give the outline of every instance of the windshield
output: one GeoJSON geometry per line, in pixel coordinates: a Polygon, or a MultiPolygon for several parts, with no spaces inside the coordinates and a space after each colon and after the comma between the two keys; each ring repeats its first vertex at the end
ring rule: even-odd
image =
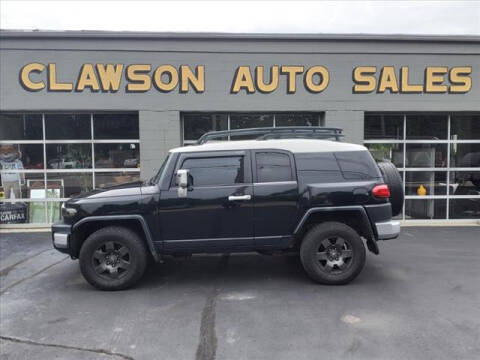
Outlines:
{"type": "Polygon", "coordinates": [[[170,157],[170,153],[169,153],[163,162],[157,173],[147,182],[150,184],[158,183],[159,180],[170,157]]]}

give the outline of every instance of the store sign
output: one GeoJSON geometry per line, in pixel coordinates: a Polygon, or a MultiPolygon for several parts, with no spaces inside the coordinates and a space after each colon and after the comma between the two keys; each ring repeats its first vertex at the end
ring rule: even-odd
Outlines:
{"type": "MultiPolygon", "coordinates": [[[[190,66],[182,65],[177,67],[168,64],[155,67],[149,64],[83,64],[76,75],[74,82],[59,78],[56,63],[45,64],[34,62],[22,67],[19,74],[20,82],[24,89],[32,92],[45,90],[51,92],[107,92],[114,93],[120,90],[123,78],[127,79],[124,89],[128,93],[151,92],[152,88],[164,93],[175,91],[182,93],[203,93],[205,89],[205,65],[190,66]]],[[[422,83],[413,83],[409,77],[409,66],[398,67],[386,66],[379,68],[372,66],[358,66],[352,70],[352,92],[356,94],[377,93],[407,94],[412,93],[468,93],[472,87],[472,67],[468,66],[449,67],[445,66],[428,66],[423,69],[424,77],[422,83]]],[[[308,67],[297,65],[275,65],[266,70],[264,66],[252,66],[243,65],[238,67],[232,75],[230,91],[233,95],[242,92],[249,94],[260,93],[272,93],[285,85],[288,94],[295,94],[299,86],[312,93],[320,93],[327,89],[332,80],[328,69],[320,64],[308,67]],[[268,80],[264,79],[268,72],[268,80]]]]}

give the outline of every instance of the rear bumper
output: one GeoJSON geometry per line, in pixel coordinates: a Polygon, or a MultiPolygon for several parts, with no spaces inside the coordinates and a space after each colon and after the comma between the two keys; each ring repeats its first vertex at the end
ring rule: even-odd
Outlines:
{"type": "Polygon", "coordinates": [[[390,220],[388,221],[375,223],[376,229],[378,236],[378,240],[383,240],[394,239],[398,237],[400,233],[400,222],[395,220],[390,220]]]}
{"type": "Polygon", "coordinates": [[[61,252],[69,254],[70,246],[70,239],[72,231],[71,225],[62,223],[56,223],[52,225],[52,240],[54,248],[61,252]]]}

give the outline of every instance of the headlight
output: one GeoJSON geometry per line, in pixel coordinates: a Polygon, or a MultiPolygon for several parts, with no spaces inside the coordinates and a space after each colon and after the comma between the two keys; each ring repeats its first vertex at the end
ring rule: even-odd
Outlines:
{"type": "Polygon", "coordinates": [[[62,215],[64,218],[68,218],[72,217],[76,215],[77,211],[76,209],[70,207],[66,207],[64,202],[61,207],[62,215]]]}

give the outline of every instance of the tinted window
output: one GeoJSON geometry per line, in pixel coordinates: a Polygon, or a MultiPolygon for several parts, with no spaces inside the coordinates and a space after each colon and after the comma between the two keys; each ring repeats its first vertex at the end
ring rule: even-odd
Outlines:
{"type": "Polygon", "coordinates": [[[123,113],[103,114],[93,114],[94,133],[95,139],[139,139],[139,126],[138,113],[123,113]]]}
{"type": "Polygon", "coordinates": [[[420,114],[416,115],[406,115],[406,139],[433,139],[431,140],[440,139],[447,139],[448,116],[445,114],[435,114],[427,115],[420,114]]]}
{"type": "Polygon", "coordinates": [[[43,138],[42,121],[42,114],[10,114],[4,113],[0,115],[0,140],[40,140],[43,138]]]}
{"type": "Polygon", "coordinates": [[[293,180],[291,167],[289,155],[285,154],[272,152],[260,152],[256,154],[257,182],[272,182],[289,181],[293,180]]]}
{"type": "Polygon", "coordinates": [[[45,114],[45,121],[46,139],[91,139],[91,127],[90,114],[45,114]]]}
{"type": "Polygon", "coordinates": [[[389,114],[366,114],[365,117],[364,134],[365,140],[372,139],[403,139],[403,121],[404,117],[403,115],[389,114]]]}
{"type": "Polygon", "coordinates": [[[308,183],[321,183],[338,182],[344,180],[340,171],[337,161],[332,153],[306,153],[295,155],[298,174],[300,181],[308,183]]]}
{"type": "Polygon", "coordinates": [[[336,152],[335,156],[341,169],[344,179],[368,179],[377,178],[381,177],[380,171],[377,166],[369,151],[349,151],[347,152],[336,152]]]}
{"type": "Polygon", "coordinates": [[[233,157],[196,158],[187,159],[183,162],[182,167],[184,169],[188,169],[193,181],[193,186],[229,185],[231,185],[244,182],[244,160],[242,156],[237,156],[233,157]]]}

